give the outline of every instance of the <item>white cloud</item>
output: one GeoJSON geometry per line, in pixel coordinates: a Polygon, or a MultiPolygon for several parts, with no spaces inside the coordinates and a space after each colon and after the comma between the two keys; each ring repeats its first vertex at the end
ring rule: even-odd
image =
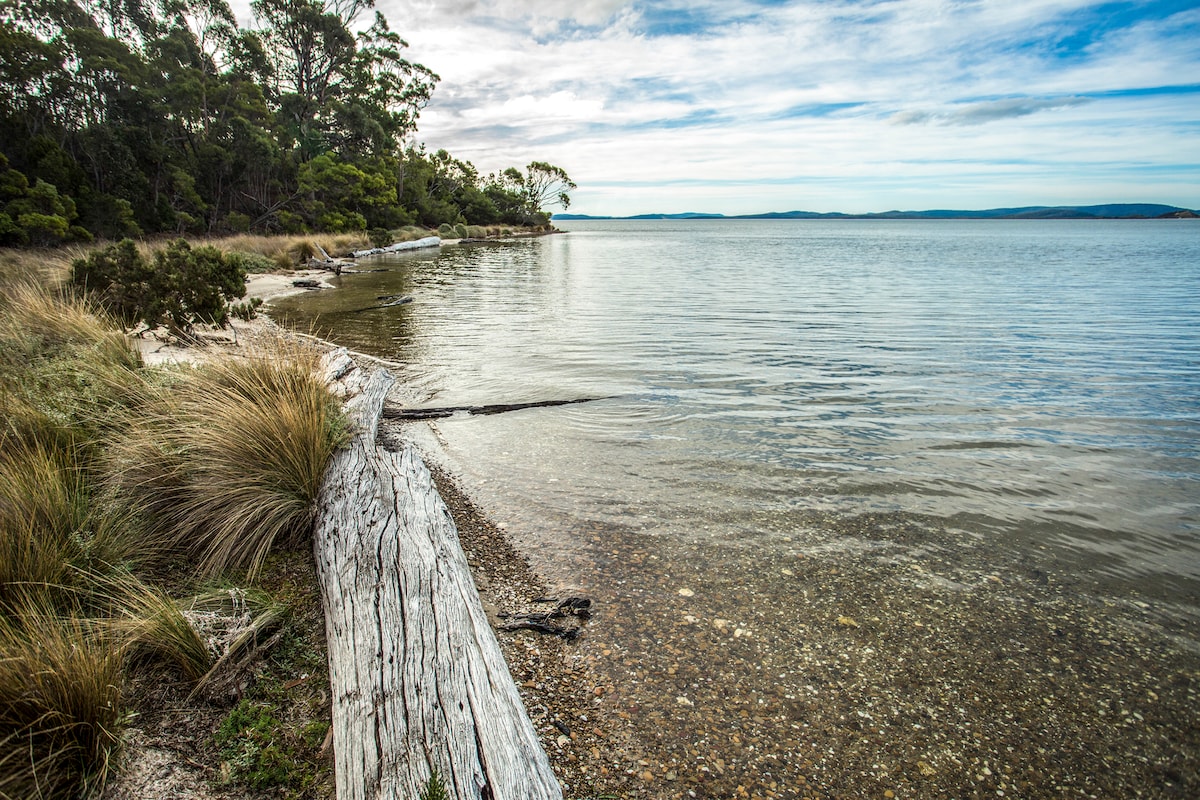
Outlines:
{"type": "Polygon", "coordinates": [[[379,8],[411,45],[409,55],[443,77],[421,120],[420,139],[474,162],[484,172],[539,159],[562,165],[580,185],[571,210],[599,213],[662,211],[868,210],[935,205],[1033,204],[1080,186],[1071,202],[1119,200],[1161,186],[1159,201],[1200,206],[1200,171],[1192,157],[1200,114],[1195,94],[1153,94],[1154,88],[1190,82],[1200,73],[1200,9],[1116,25],[1088,0],[909,0],[802,2],[770,5],[743,0],[636,4],[605,0],[479,0],[379,0],[379,8]]]}

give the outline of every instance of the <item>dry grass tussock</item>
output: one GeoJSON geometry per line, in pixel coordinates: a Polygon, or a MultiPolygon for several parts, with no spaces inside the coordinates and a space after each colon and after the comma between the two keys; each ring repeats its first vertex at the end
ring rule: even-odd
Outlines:
{"type": "Polygon", "coordinates": [[[129,674],[146,666],[176,674],[185,686],[201,687],[235,663],[281,620],[281,611],[251,594],[199,592],[203,580],[228,581],[232,572],[255,575],[271,547],[305,538],[327,458],[346,436],[340,407],[317,375],[318,352],[282,338],[242,357],[215,360],[201,368],[145,369],[125,336],[82,300],[11,276],[0,280],[0,623],[0,798],[73,798],[87,795],[103,782],[118,749],[121,724],[130,712],[122,693],[129,674]]]}
{"type": "Polygon", "coordinates": [[[179,380],[157,387],[145,411],[132,420],[127,434],[114,441],[109,484],[150,517],[153,537],[198,565],[203,575],[214,576],[233,570],[255,576],[271,547],[307,535],[326,461],[345,438],[340,408],[317,375],[318,352],[299,344],[280,339],[270,345],[269,350],[212,362],[176,375],[179,380]]]}
{"type": "Polygon", "coordinates": [[[0,798],[50,798],[83,796],[102,787],[119,744],[120,731],[126,714],[122,701],[122,652],[88,625],[45,608],[32,604],[20,615],[0,615],[0,721],[0,798]]]}

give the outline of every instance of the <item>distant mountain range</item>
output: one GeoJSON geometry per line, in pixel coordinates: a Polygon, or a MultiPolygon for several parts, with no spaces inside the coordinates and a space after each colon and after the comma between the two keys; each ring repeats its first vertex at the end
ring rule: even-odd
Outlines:
{"type": "Polygon", "coordinates": [[[796,211],[730,216],[719,214],[694,213],[662,214],[646,214],[622,217],[569,214],[554,214],[553,220],[693,220],[716,219],[1141,219],[1164,218],[1200,218],[1196,211],[1162,204],[1104,204],[1084,206],[1037,206],[980,210],[950,210],[892,211],[865,214],[827,213],[796,211]]]}

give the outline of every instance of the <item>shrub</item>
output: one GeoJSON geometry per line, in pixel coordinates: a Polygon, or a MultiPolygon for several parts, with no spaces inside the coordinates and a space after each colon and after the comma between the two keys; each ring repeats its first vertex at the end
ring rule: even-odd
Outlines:
{"type": "Polygon", "coordinates": [[[394,240],[391,231],[385,228],[372,228],[368,233],[371,242],[374,247],[381,248],[392,244],[394,240]]]}
{"type": "Polygon", "coordinates": [[[258,253],[240,252],[230,252],[225,256],[246,274],[260,274],[274,271],[277,265],[272,259],[258,253]]]}
{"type": "Polygon", "coordinates": [[[453,234],[456,238],[463,239],[468,238],[468,232],[467,228],[464,224],[460,223],[453,226],[453,234]]]}
{"type": "Polygon", "coordinates": [[[231,230],[239,232],[245,232],[249,230],[252,222],[251,218],[247,215],[240,212],[232,211],[225,217],[225,224],[231,230]]]}
{"type": "Polygon", "coordinates": [[[293,775],[294,754],[285,742],[282,731],[283,725],[277,715],[277,709],[271,704],[242,699],[221,723],[213,739],[228,766],[231,778],[256,790],[270,789],[290,783],[293,775]]]}
{"type": "Polygon", "coordinates": [[[147,263],[132,240],[126,239],[75,261],[72,266],[72,283],[90,292],[128,327],[141,321],[152,327],[165,324],[174,332],[189,331],[197,321],[224,327],[228,319],[228,300],[245,296],[245,259],[230,257],[210,246],[193,248],[183,239],[174,240],[163,250],[155,252],[152,266],[147,263]]]}

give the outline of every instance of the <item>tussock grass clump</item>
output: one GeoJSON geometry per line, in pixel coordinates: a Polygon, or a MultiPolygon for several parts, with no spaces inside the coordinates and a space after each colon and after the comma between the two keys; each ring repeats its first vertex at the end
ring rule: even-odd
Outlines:
{"type": "Polygon", "coordinates": [[[340,407],[317,374],[318,352],[281,339],[268,349],[245,357],[212,362],[158,392],[148,413],[114,446],[114,485],[151,519],[152,534],[166,542],[169,549],[196,564],[203,575],[215,576],[230,570],[255,575],[274,543],[289,543],[307,534],[327,459],[345,439],[340,407]]]}
{"type": "Polygon", "coordinates": [[[85,624],[45,610],[31,611],[20,617],[0,615],[0,721],[0,798],[76,798],[101,789],[118,746],[123,721],[121,656],[119,650],[85,624]]]}
{"type": "Polygon", "coordinates": [[[76,451],[54,449],[36,441],[26,446],[7,445],[0,454],[0,612],[19,613],[31,597],[36,596],[39,602],[61,608],[88,598],[96,577],[131,559],[133,543],[127,535],[128,518],[117,508],[108,508],[94,498],[83,468],[74,458],[76,451]]]}
{"type": "Polygon", "coordinates": [[[106,626],[131,660],[172,665],[197,692],[234,664],[282,621],[284,612],[271,604],[262,592],[237,588],[210,591],[177,601],[167,594],[132,577],[125,577],[112,582],[110,598],[112,603],[111,614],[106,626]]]}
{"type": "Polygon", "coordinates": [[[87,303],[67,293],[50,290],[23,281],[12,283],[0,289],[0,404],[7,413],[4,438],[36,436],[48,440],[82,442],[99,440],[105,427],[117,424],[112,414],[120,407],[136,400],[140,391],[140,357],[127,338],[103,315],[87,303]]]}

